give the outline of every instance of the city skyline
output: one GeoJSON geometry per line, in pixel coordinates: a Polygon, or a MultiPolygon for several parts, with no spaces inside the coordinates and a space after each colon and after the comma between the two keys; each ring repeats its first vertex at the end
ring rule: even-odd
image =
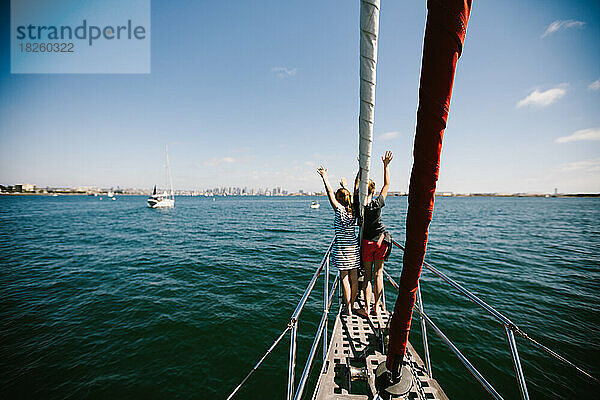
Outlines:
{"type": "MultiPolygon", "coordinates": [[[[317,16],[305,3],[265,1],[260,7],[243,1],[227,3],[181,2],[176,5],[158,0],[152,2],[151,73],[138,75],[10,74],[8,2],[3,2],[0,65],[0,183],[33,183],[39,186],[151,187],[164,181],[164,144],[168,144],[175,189],[223,186],[282,187],[318,192],[324,190],[315,169],[322,164],[328,168],[332,185],[344,176],[350,182],[356,173],[358,97],[358,4],[339,1],[323,3],[317,16]]],[[[463,192],[549,193],[600,192],[600,58],[600,4],[590,1],[533,1],[524,3],[514,1],[474,4],[462,56],[459,61],[442,156],[438,192],[463,192]]],[[[379,188],[382,181],[381,155],[387,148],[395,152],[391,167],[392,191],[407,192],[411,166],[423,35],[426,11],[425,2],[407,3],[382,3],[372,175],[379,188]]]]}
{"type": "MultiPolygon", "coordinates": [[[[50,194],[55,193],[96,195],[109,192],[117,194],[130,194],[146,195],[151,194],[154,188],[118,187],[95,187],[91,186],[61,187],[39,186],[29,183],[10,185],[0,185],[0,194],[50,194]]],[[[290,190],[280,187],[269,188],[265,187],[253,187],[224,186],[211,188],[184,188],[174,189],[175,195],[190,196],[266,196],[310,195],[325,196],[325,191],[311,191],[301,188],[290,190]]],[[[515,196],[519,197],[536,196],[568,196],[600,197],[600,192],[563,192],[554,187],[554,191],[540,192],[457,192],[436,190],[436,196],[515,196]]],[[[409,192],[399,191],[388,191],[391,196],[406,196],[409,192]]],[[[168,191],[171,189],[156,186],[157,191],[168,191]]]]}

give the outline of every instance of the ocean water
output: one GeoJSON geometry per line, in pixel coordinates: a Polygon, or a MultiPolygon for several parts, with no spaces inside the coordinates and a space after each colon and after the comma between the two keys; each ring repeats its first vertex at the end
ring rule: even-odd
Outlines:
{"type": "MultiPolygon", "coordinates": [[[[177,198],[174,210],[148,210],[143,196],[120,196],[113,202],[85,196],[2,196],[0,206],[0,398],[72,399],[95,398],[151,399],[156,398],[226,398],[283,329],[332,238],[333,213],[324,197],[319,211],[308,208],[312,198],[278,197],[177,198]]],[[[600,377],[600,198],[437,198],[426,259],[506,315],[530,335],[600,377]]],[[[495,320],[426,270],[421,275],[425,310],[506,399],[518,399],[519,395],[504,330],[495,320]]],[[[518,338],[518,344],[531,398],[597,398],[600,387],[518,338]]],[[[484,399],[490,397],[433,333],[429,334],[434,375],[451,399],[484,399]]],[[[279,399],[285,395],[289,340],[283,341],[238,394],[239,399],[279,399]]],[[[319,284],[300,318],[298,352],[299,376],[320,316],[323,284],[319,284]]],[[[407,203],[405,197],[389,197],[383,219],[397,241],[403,242],[407,203]]],[[[385,268],[398,279],[401,269],[401,251],[395,250],[385,268]]],[[[410,340],[422,354],[419,324],[414,320],[410,340]]],[[[389,285],[386,294],[389,308],[396,298],[389,285]]],[[[314,364],[313,376],[321,365],[314,364]]]]}

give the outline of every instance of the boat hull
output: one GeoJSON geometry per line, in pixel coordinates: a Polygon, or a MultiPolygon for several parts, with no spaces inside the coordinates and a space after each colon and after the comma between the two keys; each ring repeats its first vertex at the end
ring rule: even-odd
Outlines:
{"type": "Polygon", "coordinates": [[[149,198],[148,201],[148,207],[153,208],[173,208],[174,206],[174,199],[159,199],[149,198]]]}

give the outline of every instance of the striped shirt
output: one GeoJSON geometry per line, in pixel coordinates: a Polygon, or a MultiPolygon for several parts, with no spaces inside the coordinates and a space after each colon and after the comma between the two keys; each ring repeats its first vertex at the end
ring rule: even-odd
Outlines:
{"type": "Polygon", "coordinates": [[[343,206],[335,209],[334,227],[336,239],[332,251],[332,255],[333,261],[337,266],[339,270],[347,270],[360,267],[360,256],[358,242],[355,231],[356,220],[353,216],[349,215],[343,206]]]}

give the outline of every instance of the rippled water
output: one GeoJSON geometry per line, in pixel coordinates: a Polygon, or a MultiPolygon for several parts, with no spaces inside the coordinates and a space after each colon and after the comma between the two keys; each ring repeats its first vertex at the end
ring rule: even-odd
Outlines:
{"type": "MultiPolygon", "coordinates": [[[[320,210],[310,210],[310,198],[178,198],[175,210],[148,210],[143,197],[120,197],[114,202],[91,197],[4,197],[0,197],[0,398],[225,398],[256,362],[285,326],[331,238],[333,214],[323,197],[320,210]]],[[[532,336],[600,376],[600,199],[563,198],[438,198],[426,259],[505,314],[532,336]]],[[[426,311],[505,398],[519,398],[503,327],[425,270],[422,283],[426,311]]],[[[595,398],[599,388],[518,338],[519,349],[532,398],[595,398]]],[[[489,397],[433,333],[430,337],[433,373],[451,399],[489,397]]],[[[240,399],[283,398],[286,386],[288,341],[282,342],[239,394],[240,399]]],[[[302,366],[318,321],[322,292],[318,290],[307,304],[300,325],[298,362],[302,366]]],[[[403,242],[406,198],[389,198],[383,217],[398,241],[403,242]]],[[[397,278],[401,270],[401,253],[395,250],[386,269],[397,278]]],[[[410,341],[421,352],[419,322],[414,321],[410,341]]],[[[392,305],[396,296],[387,288],[388,303],[392,305]]]]}

